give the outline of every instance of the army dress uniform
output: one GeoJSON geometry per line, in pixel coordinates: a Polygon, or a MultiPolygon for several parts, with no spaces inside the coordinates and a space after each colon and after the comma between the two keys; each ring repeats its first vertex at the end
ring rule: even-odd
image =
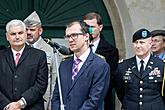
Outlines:
{"type": "Polygon", "coordinates": [[[163,101],[163,99],[161,95],[161,90],[163,75],[163,70],[164,66],[162,61],[158,58],[157,58],[152,55],[151,55],[145,69],[141,75],[138,69],[136,61],[136,57],[133,57],[129,59],[125,60],[119,64],[115,77],[115,87],[118,96],[122,104],[122,108],[125,110],[165,110],[165,105],[163,101]]]}

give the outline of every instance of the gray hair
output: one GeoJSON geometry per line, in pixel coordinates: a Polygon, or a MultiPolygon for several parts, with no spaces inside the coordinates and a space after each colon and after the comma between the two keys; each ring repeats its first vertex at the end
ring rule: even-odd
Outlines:
{"type": "Polygon", "coordinates": [[[6,26],[6,31],[9,32],[11,27],[16,26],[20,26],[25,30],[26,30],[26,26],[25,26],[24,22],[20,21],[22,20],[15,19],[10,21],[9,21],[6,26]]]}

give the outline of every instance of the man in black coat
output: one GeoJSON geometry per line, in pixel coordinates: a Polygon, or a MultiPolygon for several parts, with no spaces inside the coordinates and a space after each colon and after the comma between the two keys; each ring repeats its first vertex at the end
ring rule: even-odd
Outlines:
{"type": "Polygon", "coordinates": [[[93,52],[101,55],[105,57],[106,61],[110,66],[111,70],[111,83],[110,83],[108,91],[104,100],[104,110],[115,110],[115,96],[113,92],[112,93],[113,87],[113,74],[114,74],[118,64],[119,56],[118,49],[113,46],[107,42],[104,38],[103,34],[101,34],[101,33],[103,26],[102,22],[101,17],[100,15],[94,12],[90,12],[92,13],[87,13],[84,17],[84,22],[86,22],[90,27],[89,26],[89,31],[93,38],[91,44],[92,42],[92,48],[93,52]]]}
{"type": "Polygon", "coordinates": [[[2,45],[0,45],[0,50],[7,48],[6,47],[2,45]]]}
{"type": "Polygon", "coordinates": [[[44,110],[44,101],[43,96],[46,91],[47,86],[48,82],[48,70],[46,56],[45,52],[42,51],[31,47],[25,44],[27,37],[25,24],[20,20],[11,20],[6,26],[6,35],[8,42],[9,40],[10,47],[7,48],[0,51],[0,104],[0,110],[22,110],[20,109],[29,110],[44,110]]]}

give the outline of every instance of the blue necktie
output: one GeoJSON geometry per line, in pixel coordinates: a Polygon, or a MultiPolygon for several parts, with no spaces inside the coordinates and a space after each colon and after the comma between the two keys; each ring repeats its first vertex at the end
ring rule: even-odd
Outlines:
{"type": "Polygon", "coordinates": [[[74,80],[78,74],[78,65],[81,61],[81,60],[77,58],[74,62],[73,64],[72,73],[72,80],[74,80]]]}

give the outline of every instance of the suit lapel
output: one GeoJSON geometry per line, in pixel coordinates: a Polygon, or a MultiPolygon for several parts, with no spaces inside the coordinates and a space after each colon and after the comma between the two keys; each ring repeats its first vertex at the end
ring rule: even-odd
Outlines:
{"type": "Polygon", "coordinates": [[[138,70],[136,59],[134,56],[130,67],[132,68],[132,72],[138,77],[141,78],[141,75],[138,70]]]}
{"type": "MultiPolygon", "coordinates": [[[[42,39],[44,38],[40,38],[36,45],[36,48],[42,50],[43,48],[43,44],[46,42],[42,39]]],[[[41,36],[40,35],[40,37],[41,37],[41,36]]]]}
{"type": "Polygon", "coordinates": [[[68,69],[66,69],[67,71],[65,72],[69,72],[67,74],[67,79],[68,91],[70,90],[72,83],[72,71],[73,61],[73,57],[69,60],[68,65],[66,68],[68,69]]]}
{"type": "Polygon", "coordinates": [[[8,48],[5,56],[8,63],[11,69],[14,71],[16,70],[15,65],[15,63],[12,51],[10,48],[8,48]]]}
{"type": "MultiPolygon", "coordinates": [[[[70,88],[68,92],[69,93],[76,83],[81,76],[82,75],[84,74],[87,67],[89,66],[93,59],[93,55],[94,55],[91,51],[88,57],[82,66],[78,73],[78,75],[75,79],[74,82],[73,80],[70,88]]],[[[71,80],[72,80],[72,79],[71,78],[71,80]]]]}
{"type": "Polygon", "coordinates": [[[151,56],[148,62],[144,71],[142,75],[142,78],[147,77],[145,76],[149,76],[148,75],[151,71],[153,67],[153,57],[151,56]]]}
{"type": "Polygon", "coordinates": [[[103,50],[107,48],[104,48],[105,44],[104,44],[102,39],[101,38],[97,48],[95,53],[97,53],[99,54],[104,53],[102,52],[106,50],[103,50]],[[102,49],[103,47],[104,49],[102,49]]]}
{"type": "Polygon", "coordinates": [[[29,55],[29,50],[31,47],[26,45],[21,56],[17,65],[18,67],[26,57],[27,56],[29,55]]]}

